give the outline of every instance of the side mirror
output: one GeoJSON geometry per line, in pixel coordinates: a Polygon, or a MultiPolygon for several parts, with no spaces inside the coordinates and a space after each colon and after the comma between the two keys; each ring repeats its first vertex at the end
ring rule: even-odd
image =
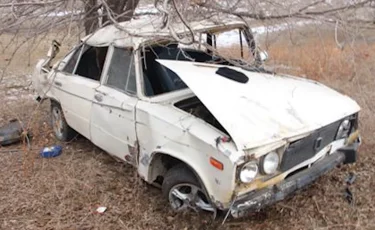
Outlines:
{"type": "Polygon", "coordinates": [[[259,55],[261,62],[264,62],[268,60],[268,53],[265,51],[259,51],[259,55]]]}

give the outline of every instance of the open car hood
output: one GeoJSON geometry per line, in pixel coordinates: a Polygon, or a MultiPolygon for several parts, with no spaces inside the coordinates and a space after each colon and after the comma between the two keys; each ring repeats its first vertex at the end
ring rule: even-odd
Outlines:
{"type": "Polygon", "coordinates": [[[264,145],[306,133],[322,127],[359,111],[360,109],[357,103],[348,97],[337,92],[319,83],[306,79],[288,76],[275,76],[270,74],[247,71],[237,67],[225,66],[244,74],[249,78],[248,83],[241,83],[216,74],[217,69],[224,66],[183,61],[157,60],[163,65],[175,72],[195,94],[228,132],[239,149],[248,149],[264,145]]]}

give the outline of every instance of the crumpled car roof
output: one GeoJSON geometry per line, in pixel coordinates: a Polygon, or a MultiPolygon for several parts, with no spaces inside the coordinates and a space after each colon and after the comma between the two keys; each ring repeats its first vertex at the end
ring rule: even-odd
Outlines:
{"type": "MultiPolygon", "coordinates": [[[[129,47],[138,48],[140,44],[152,40],[169,39],[173,40],[168,28],[163,26],[163,20],[161,16],[148,16],[142,18],[107,26],[100,29],[82,39],[82,41],[91,46],[101,47],[102,46],[108,46],[112,44],[118,47],[129,47]]],[[[210,31],[221,30],[221,29],[241,26],[245,26],[247,24],[240,19],[229,16],[217,16],[206,19],[197,21],[189,22],[192,30],[197,32],[202,31],[210,31]]],[[[173,23],[172,26],[177,34],[189,33],[188,28],[181,22],[173,23]]]]}

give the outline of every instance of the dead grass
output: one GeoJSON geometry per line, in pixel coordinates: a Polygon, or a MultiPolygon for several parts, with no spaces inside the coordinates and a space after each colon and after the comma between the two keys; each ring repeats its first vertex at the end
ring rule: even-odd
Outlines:
{"type": "Polygon", "coordinates": [[[29,37],[26,35],[22,36],[15,34],[0,34],[0,69],[8,72],[17,74],[32,73],[34,67],[39,59],[45,58],[48,51],[51,43],[54,38],[62,44],[60,51],[56,58],[56,61],[68,52],[74,45],[76,45],[80,38],[77,36],[67,36],[67,31],[60,31],[58,32],[53,32],[35,37],[29,37]]]}
{"type": "MultiPolygon", "coordinates": [[[[275,71],[287,73],[298,76],[302,76],[322,82],[335,89],[354,98],[362,107],[361,118],[362,131],[365,133],[375,133],[375,125],[372,121],[375,105],[375,94],[373,90],[375,87],[375,78],[374,74],[375,70],[375,43],[358,42],[345,46],[344,49],[339,49],[332,38],[321,39],[316,37],[300,42],[298,45],[285,42],[281,42],[270,47],[269,52],[271,58],[269,64],[280,67],[275,71]]],[[[364,135],[364,141],[374,143],[374,141],[371,135],[364,135]]]]}
{"type": "MultiPolygon", "coordinates": [[[[223,227],[220,220],[212,220],[211,216],[200,213],[172,213],[158,189],[144,183],[136,174],[135,169],[130,166],[117,162],[82,137],[69,143],[57,143],[51,133],[49,121],[49,108],[47,103],[39,109],[31,126],[34,134],[32,150],[27,152],[22,144],[0,149],[0,229],[227,229],[353,229],[375,229],[375,201],[373,197],[373,189],[375,185],[375,164],[374,153],[375,143],[373,136],[375,129],[373,122],[375,104],[374,53],[374,45],[361,43],[351,49],[337,50],[332,42],[326,40],[323,48],[318,43],[320,39],[313,40],[294,46],[283,42],[277,43],[270,47],[270,64],[292,66],[292,69],[280,69],[280,71],[303,75],[319,80],[352,97],[362,106],[361,127],[364,143],[360,150],[359,160],[355,165],[344,166],[321,178],[307,190],[301,192],[294,197],[253,215],[239,220],[229,220],[223,227]],[[346,175],[351,171],[357,175],[357,180],[351,189],[355,198],[355,204],[350,206],[343,196],[346,175]],[[62,156],[52,159],[39,158],[39,151],[42,147],[55,144],[62,144],[64,148],[62,156]],[[98,205],[108,207],[107,211],[101,215],[94,212],[98,205]]],[[[3,103],[0,107],[0,126],[16,116],[23,121],[30,119],[30,115],[37,105],[30,96],[31,91],[27,81],[30,69],[27,65],[27,59],[20,53],[16,54],[14,62],[8,69],[12,71],[0,84],[0,99],[3,103]],[[17,89],[15,95],[19,100],[8,99],[12,89],[17,89]]],[[[32,62],[44,55],[49,42],[45,42],[32,56],[32,62]]],[[[6,55],[7,51],[0,56],[2,60],[6,55]]]]}
{"type": "Polygon", "coordinates": [[[342,49],[338,48],[336,44],[332,39],[323,41],[318,38],[315,38],[298,45],[286,44],[279,44],[276,46],[271,46],[269,52],[272,64],[280,64],[291,67],[294,67],[290,73],[299,76],[303,75],[316,80],[338,80],[336,79],[350,80],[356,75],[357,69],[365,66],[368,68],[370,63],[375,59],[375,44],[370,44],[358,43],[351,46],[347,46],[342,49]]]}

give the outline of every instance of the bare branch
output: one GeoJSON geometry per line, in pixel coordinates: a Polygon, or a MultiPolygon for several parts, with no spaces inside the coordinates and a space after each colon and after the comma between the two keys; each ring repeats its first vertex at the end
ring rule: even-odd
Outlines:
{"type": "Polygon", "coordinates": [[[61,0],[54,0],[56,1],[39,2],[23,2],[13,3],[15,2],[4,4],[0,4],[0,8],[10,7],[23,6],[39,6],[52,5],[56,3],[61,2],[61,0]]]}
{"type": "Polygon", "coordinates": [[[306,11],[306,10],[326,1],[317,1],[300,8],[296,11],[284,14],[273,14],[265,15],[262,13],[256,13],[246,10],[247,11],[234,10],[231,8],[222,7],[214,1],[204,2],[194,2],[197,6],[212,10],[223,13],[230,14],[243,17],[251,18],[261,20],[280,19],[296,17],[307,16],[316,16],[325,15],[341,11],[346,11],[354,9],[368,5],[375,2],[374,0],[364,0],[366,1],[357,2],[350,4],[346,4],[343,6],[335,7],[328,9],[317,10],[311,11],[306,11]]]}

